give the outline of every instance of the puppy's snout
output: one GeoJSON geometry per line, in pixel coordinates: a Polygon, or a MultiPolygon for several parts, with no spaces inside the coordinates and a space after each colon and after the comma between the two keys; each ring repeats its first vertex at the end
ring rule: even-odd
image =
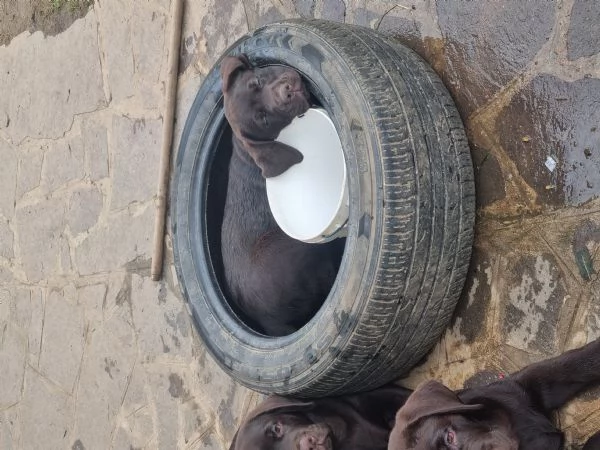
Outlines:
{"type": "Polygon", "coordinates": [[[304,435],[300,442],[300,450],[317,450],[317,442],[315,437],[311,435],[304,435]]]}
{"type": "Polygon", "coordinates": [[[278,94],[279,98],[283,100],[283,101],[287,101],[291,100],[294,94],[294,90],[290,82],[288,81],[284,81],[286,82],[282,82],[279,86],[279,90],[278,94]]]}
{"type": "Polygon", "coordinates": [[[327,450],[331,447],[328,444],[328,439],[325,439],[323,442],[314,435],[308,434],[302,437],[299,443],[300,444],[298,450],[327,450]]]}

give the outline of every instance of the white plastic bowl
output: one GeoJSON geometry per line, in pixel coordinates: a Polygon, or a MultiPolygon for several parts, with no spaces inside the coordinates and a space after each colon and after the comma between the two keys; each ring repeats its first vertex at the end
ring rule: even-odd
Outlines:
{"type": "Polygon", "coordinates": [[[325,110],[318,108],[311,108],[302,116],[297,118],[280,133],[277,140],[298,149],[303,155],[303,161],[295,165],[279,176],[266,179],[266,186],[268,199],[273,216],[283,231],[291,237],[304,242],[313,243],[325,242],[337,237],[345,235],[345,224],[348,218],[348,197],[345,162],[341,142],[334,125],[325,110]]]}

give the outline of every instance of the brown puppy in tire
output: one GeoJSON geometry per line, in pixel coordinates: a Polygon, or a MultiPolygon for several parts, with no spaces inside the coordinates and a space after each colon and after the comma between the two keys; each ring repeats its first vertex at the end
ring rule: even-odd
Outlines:
{"type": "Polygon", "coordinates": [[[293,69],[283,66],[253,67],[245,55],[226,57],[220,66],[225,114],[233,133],[233,145],[221,237],[223,262],[227,294],[249,322],[261,331],[274,337],[292,333],[305,324],[320,307],[330,291],[336,276],[343,250],[343,240],[317,245],[297,241],[286,235],[279,227],[272,216],[266,195],[265,178],[277,176],[302,160],[302,154],[297,150],[275,140],[279,134],[295,117],[304,113],[310,106],[309,94],[299,74],[293,69]]]}
{"type": "MultiPolygon", "coordinates": [[[[600,384],[600,339],[586,346],[529,366],[511,376],[487,385],[454,392],[438,382],[426,381],[413,392],[398,386],[389,386],[365,393],[306,401],[272,396],[251,413],[240,427],[229,450],[504,450],[561,450],[564,445],[563,433],[552,423],[552,412],[586,389],[600,384]],[[395,425],[389,415],[397,408],[395,425]]],[[[600,450],[600,434],[596,434],[586,443],[585,450],[600,450]]]]}

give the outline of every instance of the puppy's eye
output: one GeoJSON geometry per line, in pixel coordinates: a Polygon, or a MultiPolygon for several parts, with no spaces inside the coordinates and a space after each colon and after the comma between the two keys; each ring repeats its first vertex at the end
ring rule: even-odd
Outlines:
{"type": "Polygon", "coordinates": [[[258,90],[262,88],[262,84],[260,79],[259,77],[255,77],[255,78],[250,79],[248,83],[249,88],[254,90],[258,90]]]}
{"type": "Polygon", "coordinates": [[[269,429],[269,433],[272,437],[276,438],[280,438],[283,434],[283,428],[281,424],[279,423],[275,423],[271,425],[269,429]]]}
{"type": "Polygon", "coordinates": [[[451,429],[449,428],[445,430],[444,439],[444,441],[445,445],[450,446],[455,446],[457,442],[456,435],[456,433],[451,429]]]}

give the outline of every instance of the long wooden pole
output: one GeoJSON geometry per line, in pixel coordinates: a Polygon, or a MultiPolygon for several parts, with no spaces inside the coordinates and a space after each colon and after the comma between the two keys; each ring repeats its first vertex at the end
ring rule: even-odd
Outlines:
{"type": "Polygon", "coordinates": [[[164,234],[171,154],[171,150],[173,135],[174,115],[177,96],[177,88],[180,44],[183,9],[183,0],[171,0],[171,29],[170,44],[168,56],[168,68],[166,84],[163,124],[162,143],[160,161],[158,187],[153,244],[153,252],[151,268],[151,277],[155,282],[161,278],[163,266],[164,234]]]}

